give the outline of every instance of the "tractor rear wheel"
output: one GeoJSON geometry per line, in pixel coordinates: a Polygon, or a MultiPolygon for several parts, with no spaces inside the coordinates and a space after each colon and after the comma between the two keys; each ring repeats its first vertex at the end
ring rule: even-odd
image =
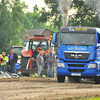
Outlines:
{"type": "Polygon", "coordinates": [[[26,69],[27,63],[28,63],[29,57],[25,57],[21,55],[21,62],[20,69],[26,69]]]}

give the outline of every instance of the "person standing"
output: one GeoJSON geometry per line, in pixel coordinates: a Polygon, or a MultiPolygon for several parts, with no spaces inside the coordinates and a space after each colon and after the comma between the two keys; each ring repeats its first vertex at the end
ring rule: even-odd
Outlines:
{"type": "Polygon", "coordinates": [[[3,71],[5,71],[5,67],[7,63],[7,57],[5,55],[7,54],[4,52],[2,52],[2,56],[1,67],[1,71],[5,72],[3,71]]]}
{"type": "Polygon", "coordinates": [[[17,54],[13,52],[15,51],[12,49],[11,48],[11,52],[10,50],[11,54],[9,56],[8,66],[9,64],[11,68],[11,73],[15,73],[16,75],[16,67],[15,66],[17,62],[18,58],[17,54]]]}
{"type": "Polygon", "coordinates": [[[52,51],[52,48],[50,48],[49,52],[46,57],[48,67],[47,70],[47,77],[49,77],[49,73],[51,69],[51,77],[53,77],[53,67],[55,60],[55,55],[52,51]]]}
{"type": "Polygon", "coordinates": [[[36,49],[38,52],[42,49],[42,42],[40,41],[36,49]]]}
{"type": "Polygon", "coordinates": [[[43,50],[43,54],[44,62],[44,68],[46,64],[46,59],[45,50],[43,50]]]}
{"type": "Polygon", "coordinates": [[[0,56],[0,71],[2,71],[1,62],[3,59],[1,55],[0,56]]]}
{"type": "Polygon", "coordinates": [[[43,52],[44,51],[40,50],[38,55],[37,56],[37,60],[38,72],[38,77],[42,77],[43,73],[44,60],[43,56],[43,52]]]}

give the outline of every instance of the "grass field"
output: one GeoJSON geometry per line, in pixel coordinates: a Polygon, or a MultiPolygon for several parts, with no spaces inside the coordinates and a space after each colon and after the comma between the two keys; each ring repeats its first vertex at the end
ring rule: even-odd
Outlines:
{"type": "Polygon", "coordinates": [[[75,100],[100,100],[100,97],[93,97],[95,98],[91,98],[81,99],[72,99],[75,100]]]}

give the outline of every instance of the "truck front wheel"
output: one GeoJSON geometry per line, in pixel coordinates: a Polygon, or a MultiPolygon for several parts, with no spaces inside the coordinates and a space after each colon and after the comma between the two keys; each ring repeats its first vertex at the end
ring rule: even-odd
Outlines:
{"type": "Polygon", "coordinates": [[[60,82],[64,82],[65,80],[65,76],[63,75],[57,75],[57,81],[60,82]]]}
{"type": "Polygon", "coordinates": [[[95,82],[96,84],[100,84],[100,76],[96,76],[98,77],[95,77],[95,82]]]}

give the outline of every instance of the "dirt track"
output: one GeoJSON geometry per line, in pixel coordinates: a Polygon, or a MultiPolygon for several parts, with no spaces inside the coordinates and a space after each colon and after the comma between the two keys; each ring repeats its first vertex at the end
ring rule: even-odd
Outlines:
{"type": "Polygon", "coordinates": [[[100,97],[100,85],[94,84],[94,82],[92,81],[83,81],[80,83],[68,83],[67,78],[65,82],[66,83],[57,83],[56,78],[21,78],[17,79],[0,79],[0,100],[72,100],[72,98],[84,98],[98,96],[100,97]]]}

